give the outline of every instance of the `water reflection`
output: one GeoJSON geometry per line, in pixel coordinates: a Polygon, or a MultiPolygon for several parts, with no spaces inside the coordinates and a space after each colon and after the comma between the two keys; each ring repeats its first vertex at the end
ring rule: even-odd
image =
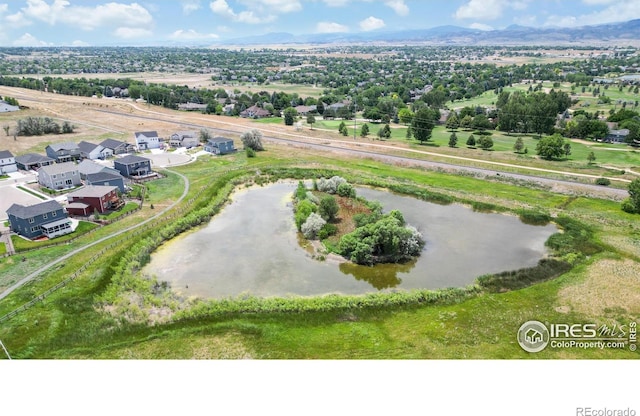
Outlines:
{"type": "Polygon", "coordinates": [[[406,263],[400,264],[380,264],[373,266],[366,266],[349,263],[343,263],[339,265],[339,269],[343,274],[352,276],[357,280],[366,282],[378,290],[393,288],[397,287],[402,283],[402,279],[398,275],[402,273],[408,273],[416,266],[417,259],[406,263]]]}

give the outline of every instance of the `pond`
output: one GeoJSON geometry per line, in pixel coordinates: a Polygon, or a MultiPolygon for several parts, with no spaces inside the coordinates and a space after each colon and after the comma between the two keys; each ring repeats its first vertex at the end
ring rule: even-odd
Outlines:
{"type": "Polygon", "coordinates": [[[325,261],[316,260],[300,246],[292,214],[291,197],[297,184],[292,182],[280,182],[272,185],[236,191],[232,196],[232,202],[208,224],[165,243],[151,257],[151,262],[143,269],[143,273],[156,276],[159,280],[169,282],[175,291],[184,295],[208,298],[225,298],[247,294],[260,297],[298,295],[305,296],[335,293],[346,294],[361,294],[383,290],[435,289],[470,285],[480,275],[534,266],[546,253],[544,242],[558,229],[553,225],[533,226],[522,223],[516,216],[475,212],[469,208],[458,204],[443,206],[375,189],[357,188],[358,195],[381,202],[386,212],[396,208],[403,213],[406,221],[420,230],[427,241],[425,249],[419,259],[407,264],[378,265],[373,267],[338,262],[331,258],[325,261]]]}

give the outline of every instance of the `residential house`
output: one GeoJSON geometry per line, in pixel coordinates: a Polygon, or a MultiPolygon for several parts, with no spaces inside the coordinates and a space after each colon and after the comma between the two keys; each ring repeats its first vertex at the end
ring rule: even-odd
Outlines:
{"type": "Polygon", "coordinates": [[[15,159],[17,165],[19,169],[26,170],[36,170],[42,167],[54,164],[55,160],[47,156],[31,153],[22,155],[18,156],[15,159]]]}
{"type": "Polygon", "coordinates": [[[21,109],[17,106],[11,105],[6,102],[7,101],[1,100],[0,101],[0,113],[13,112],[18,111],[21,109]]]}
{"type": "Polygon", "coordinates": [[[253,105],[240,113],[240,116],[244,118],[252,118],[254,119],[268,117],[272,114],[270,112],[256,105],[253,105]]]}
{"type": "Polygon", "coordinates": [[[113,156],[113,152],[111,149],[107,149],[100,145],[91,143],[85,141],[81,141],[78,145],[80,149],[82,157],[86,159],[96,160],[97,159],[106,159],[113,156]]]}
{"type": "Polygon", "coordinates": [[[18,169],[15,158],[11,152],[3,149],[0,153],[0,175],[2,175],[13,172],[17,172],[18,169]]]}
{"type": "Polygon", "coordinates": [[[74,215],[88,216],[97,211],[102,214],[107,211],[117,209],[123,205],[123,201],[118,197],[118,186],[107,186],[100,185],[96,186],[86,186],[74,192],[67,194],[68,203],[66,208],[69,214],[74,215]]]}
{"type": "Polygon", "coordinates": [[[79,166],[72,162],[65,162],[41,167],[38,171],[38,180],[39,184],[53,190],[57,190],[70,188],[81,185],[81,179],[78,167],[79,166]]]}
{"type": "Polygon", "coordinates": [[[205,151],[218,155],[226,154],[231,153],[236,151],[233,140],[228,138],[220,137],[214,137],[216,138],[209,139],[205,145],[204,148],[205,151]]]}
{"type": "Polygon", "coordinates": [[[56,160],[56,163],[61,163],[73,161],[82,159],[81,153],[80,149],[77,144],[70,142],[64,143],[57,143],[49,145],[45,148],[46,154],[50,157],[56,160]]]}
{"type": "Polygon", "coordinates": [[[181,147],[190,148],[199,146],[200,141],[197,133],[193,131],[183,131],[172,134],[169,140],[169,146],[174,148],[181,147]]]}
{"type": "Polygon", "coordinates": [[[132,178],[136,178],[148,176],[152,173],[151,166],[151,159],[133,155],[128,155],[114,161],[114,168],[119,171],[122,176],[132,178]]]}
{"type": "Polygon", "coordinates": [[[307,106],[303,105],[299,105],[299,106],[294,107],[299,115],[304,116],[309,114],[310,113],[316,113],[317,111],[317,105],[313,105],[307,106]]]}
{"type": "Polygon", "coordinates": [[[606,142],[621,143],[625,143],[627,137],[630,133],[630,129],[619,129],[617,130],[610,130],[608,135],[606,136],[605,140],[606,142]]]}
{"type": "Polygon", "coordinates": [[[121,193],[126,193],[125,178],[121,175],[119,173],[115,174],[107,172],[99,172],[95,173],[87,174],[84,180],[86,185],[90,185],[95,186],[99,185],[106,186],[116,186],[121,193]]]}
{"type": "Polygon", "coordinates": [[[14,203],[7,211],[11,230],[27,238],[32,239],[43,236],[52,238],[72,232],[71,222],[68,218],[64,208],[56,200],[51,200],[34,205],[24,206],[14,203]]]}
{"type": "Polygon", "coordinates": [[[100,147],[101,146],[107,150],[110,150],[113,155],[118,155],[128,153],[135,153],[135,146],[131,144],[113,139],[107,139],[100,143],[100,147]]]}
{"type": "Polygon", "coordinates": [[[120,175],[119,171],[115,169],[90,160],[84,160],[77,165],[78,170],[80,173],[81,180],[85,180],[87,175],[96,173],[105,172],[112,174],[120,175]]]}
{"type": "Polygon", "coordinates": [[[158,135],[157,131],[148,131],[146,132],[137,132],[134,134],[135,136],[136,145],[139,151],[145,150],[163,148],[163,141],[158,135]]]}

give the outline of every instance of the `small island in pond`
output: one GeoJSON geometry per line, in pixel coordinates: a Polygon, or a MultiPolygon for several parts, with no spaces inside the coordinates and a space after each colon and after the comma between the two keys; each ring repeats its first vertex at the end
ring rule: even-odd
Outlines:
{"type": "Polygon", "coordinates": [[[307,240],[321,240],[328,251],[336,253],[357,264],[370,265],[381,263],[401,263],[409,261],[420,255],[426,243],[420,232],[414,227],[407,225],[401,212],[395,210],[383,215],[381,203],[356,197],[356,190],[343,178],[336,176],[329,179],[322,178],[313,182],[313,189],[309,190],[301,180],[294,194],[294,211],[296,227],[307,240]]]}

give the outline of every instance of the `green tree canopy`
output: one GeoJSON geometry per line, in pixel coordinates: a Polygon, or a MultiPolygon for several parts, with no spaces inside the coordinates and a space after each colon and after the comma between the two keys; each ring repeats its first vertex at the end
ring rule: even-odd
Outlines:
{"type": "Polygon", "coordinates": [[[554,134],[554,135],[541,138],[538,143],[536,147],[536,153],[544,159],[549,160],[561,159],[565,154],[565,140],[558,134],[554,134]]]}
{"type": "Polygon", "coordinates": [[[422,143],[431,140],[432,131],[435,125],[434,113],[430,109],[426,108],[421,108],[415,115],[411,125],[411,129],[414,137],[422,143]]]}

